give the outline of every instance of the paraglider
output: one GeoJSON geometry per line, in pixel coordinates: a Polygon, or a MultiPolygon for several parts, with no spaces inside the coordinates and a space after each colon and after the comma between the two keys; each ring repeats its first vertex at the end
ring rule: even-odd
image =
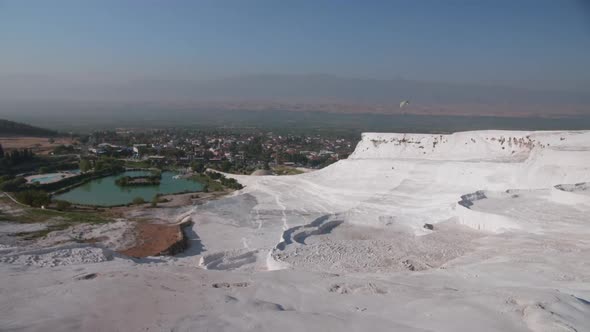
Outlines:
{"type": "Polygon", "coordinates": [[[402,108],[409,104],[409,101],[407,100],[403,100],[402,102],[401,100],[399,107],[402,108]]]}

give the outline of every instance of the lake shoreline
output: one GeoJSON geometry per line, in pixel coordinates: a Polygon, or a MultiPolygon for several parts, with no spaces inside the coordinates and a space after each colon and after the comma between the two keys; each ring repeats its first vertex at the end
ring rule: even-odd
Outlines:
{"type": "Polygon", "coordinates": [[[156,195],[160,196],[202,192],[204,187],[202,183],[194,180],[181,178],[174,178],[178,173],[171,171],[166,171],[162,173],[162,180],[160,184],[156,185],[151,185],[127,187],[121,187],[116,184],[117,179],[127,176],[145,176],[150,171],[142,170],[127,170],[124,172],[91,179],[65,188],[52,194],[54,199],[67,201],[75,205],[90,207],[96,207],[107,208],[119,206],[126,206],[132,204],[134,199],[140,198],[149,203],[156,195]]]}

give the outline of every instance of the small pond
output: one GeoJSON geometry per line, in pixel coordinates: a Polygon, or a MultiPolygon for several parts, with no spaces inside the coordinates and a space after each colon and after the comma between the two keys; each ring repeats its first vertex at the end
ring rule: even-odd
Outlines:
{"type": "Polygon", "coordinates": [[[116,179],[125,176],[138,176],[149,175],[150,171],[127,171],[120,174],[93,180],[64,193],[54,196],[54,199],[63,200],[73,203],[90,205],[109,206],[127,204],[132,202],[134,198],[139,197],[143,198],[147,202],[151,201],[156,194],[171,194],[185,192],[193,192],[200,191],[204,188],[201,183],[188,179],[179,178],[175,179],[176,173],[167,171],[162,173],[161,181],[159,185],[142,186],[132,186],[122,187],[115,184],[116,179]]]}

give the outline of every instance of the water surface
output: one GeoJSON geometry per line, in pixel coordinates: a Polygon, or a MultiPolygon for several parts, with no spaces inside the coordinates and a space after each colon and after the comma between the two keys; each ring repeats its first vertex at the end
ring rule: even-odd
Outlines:
{"type": "Polygon", "coordinates": [[[134,186],[122,187],[115,184],[116,179],[126,176],[135,176],[150,175],[149,171],[128,171],[121,174],[115,175],[93,180],[64,193],[54,196],[55,199],[68,201],[74,203],[91,205],[110,206],[131,203],[135,197],[140,197],[147,201],[151,201],[157,193],[164,194],[180,193],[186,191],[194,192],[201,191],[203,187],[201,183],[188,179],[173,179],[176,173],[172,172],[163,172],[160,184],[147,186],[134,186]]]}

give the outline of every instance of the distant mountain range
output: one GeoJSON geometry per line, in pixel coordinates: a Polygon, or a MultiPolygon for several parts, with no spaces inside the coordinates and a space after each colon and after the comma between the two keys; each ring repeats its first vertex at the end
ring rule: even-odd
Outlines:
{"type": "Polygon", "coordinates": [[[0,136],[39,136],[43,137],[50,136],[56,136],[58,133],[55,131],[25,124],[2,119],[0,119],[0,136]]]}
{"type": "Polygon", "coordinates": [[[178,106],[185,108],[205,108],[218,107],[224,109],[270,109],[341,112],[352,113],[405,113],[418,114],[527,116],[532,115],[590,115],[590,94],[581,92],[547,91],[499,86],[491,86],[437,82],[427,82],[399,79],[388,80],[347,78],[328,75],[250,75],[213,80],[135,80],[122,82],[98,83],[89,81],[57,80],[46,77],[8,76],[0,77],[0,100],[64,100],[82,102],[155,103],[178,106]],[[398,103],[402,100],[410,100],[408,107],[400,111],[398,103]]]}

